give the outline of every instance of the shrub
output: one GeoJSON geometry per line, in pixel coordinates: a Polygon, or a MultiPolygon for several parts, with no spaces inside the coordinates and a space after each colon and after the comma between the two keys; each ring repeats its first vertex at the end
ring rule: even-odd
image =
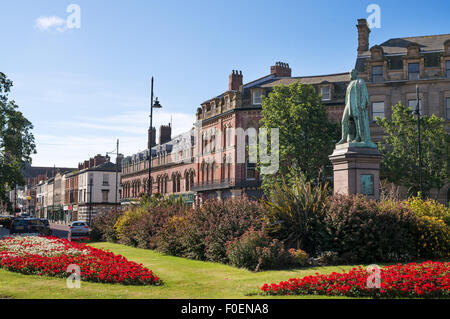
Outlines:
{"type": "Polygon", "coordinates": [[[417,239],[417,251],[418,257],[425,258],[443,258],[450,257],[450,228],[441,220],[435,217],[423,216],[418,219],[417,228],[418,228],[417,239]]]}
{"type": "Polygon", "coordinates": [[[231,265],[238,267],[246,268],[250,270],[258,271],[264,269],[269,269],[285,265],[288,258],[283,246],[283,243],[276,239],[272,239],[262,230],[257,231],[251,228],[239,238],[227,243],[227,255],[231,265]]]}
{"type": "Polygon", "coordinates": [[[288,252],[292,261],[292,264],[296,266],[300,266],[302,267],[307,265],[308,263],[309,255],[304,251],[300,249],[296,249],[292,248],[288,250],[288,252]]]}
{"type": "Polygon", "coordinates": [[[263,227],[262,217],[263,205],[255,201],[254,202],[244,197],[237,199],[228,199],[223,201],[211,200],[204,202],[201,206],[193,208],[186,216],[187,220],[184,228],[180,233],[183,249],[182,256],[193,259],[213,261],[215,262],[228,263],[225,245],[226,243],[242,236],[250,227],[254,227],[257,231],[263,227]]]}
{"type": "Polygon", "coordinates": [[[450,228],[450,208],[434,200],[428,199],[429,200],[424,200],[419,197],[410,197],[407,202],[409,206],[412,210],[417,216],[425,216],[434,217],[438,219],[443,220],[450,228]]]}
{"type": "Polygon", "coordinates": [[[182,256],[185,249],[183,243],[181,234],[187,229],[187,220],[186,216],[173,216],[168,219],[166,224],[162,227],[156,239],[157,243],[157,247],[158,251],[162,252],[169,255],[178,256],[182,256]]]}
{"type": "Polygon", "coordinates": [[[147,207],[148,211],[143,207],[132,208],[119,218],[115,226],[116,229],[119,236],[119,241],[125,244],[135,246],[140,248],[153,249],[157,248],[157,236],[169,219],[173,216],[183,214],[185,207],[176,205],[174,206],[167,206],[163,206],[147,207]]]}
{"type": "Polygon", "coordinates": [[[118,219],[123,213],[119,209],[114,211],[114,209],[104,214],[99,214],[94,217],[92,222],[91,233],[91,238],[94,240],[100,240],[112,242],[117,242],[117,235],[116,231],[114,227],[118,219]]]}
{"type": "Polygon", "coordinates": [[[318,241],[316,237],[323,231],[320,228],[327,196],[327,184],[315,186],[310,182],[306,181],[305,177],[301,175],[293,180],[290,186],[283,180],[281,184],[275,183],[272,188],[265,203],[266,207],[266,214],[267,226],[271,234],[275,237],[285,242],[287,247],[300,248],[305,250],[309,253],[314,253],[317,249],[316,244],[318,241]]]}
{"type": "Polygon", "coordinates": [[[416,255],[415,232],[417,219],[405,203],[395,202],[376,203],[376,201],[368,200],[363,196],[350,196],[338,195],[330,198],[327,204],[327,213],[324,219],[327,233],[320,241],[321,251],[336,251],[340,257],[351,257],[351,260],[342,260],[346,262],[404,261],[413,259],[416,255]]]}

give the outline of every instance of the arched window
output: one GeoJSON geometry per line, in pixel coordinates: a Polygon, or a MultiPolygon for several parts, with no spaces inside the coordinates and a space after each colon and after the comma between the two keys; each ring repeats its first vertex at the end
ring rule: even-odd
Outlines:
{"type": "Polygon", "coordinates": [[[190,176],[190,181],[189,186],[190,184],[190,188],[191,190],[194,185],[194,171],[191,171],[190,176]]]}
{"type": "Polygon", "coordinates": [[[215,169],[216,165],[214,161],[211,165],[211,183],[214,183],[215,175],[215,169]]]}
{"type": "Polygon", "coordinates": [[[223,160],[221,172],[221,179],[223,180],[227,179],[227,163],[226,158],[224,155],[223,160]]]}
{"type": "Polygon", "coordinates": [[[167,193],[168,191],[168,177],[167,175],[164,179],[164,193],[167,193]]]}
{"type": "Polygon", "coordinates": [[[184,175],[185,181],[185,191],[189,191],[189,173],[187,170],[184,175]]]}

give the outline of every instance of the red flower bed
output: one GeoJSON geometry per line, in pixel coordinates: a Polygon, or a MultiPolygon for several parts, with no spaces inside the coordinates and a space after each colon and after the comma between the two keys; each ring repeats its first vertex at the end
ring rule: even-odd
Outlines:
{"type": "Polygon", "coordinates": [[[120,255],[116,255],[110,252],[94,248],[82,243],[76,243],[55,237],[10,237],[5,239],[0,240],[0,267],[13,271],[28,274],[61,277],[67,277],[70,275],[66,271],[69,265],[74,264],[80,267],[81,272],[80,275],[82,280],[107,283],[116,283],[138,285],[156,285],[161,284],[160,279],[152,273],[152,271],[135,262],[129,261],[124,257],[120,255]]]}
{"type": "Polygon", "coordinates": [[[368,288],[367,279],[370,275],[366,270],[361,267],[351,269],[348,273],[333,273],[326,275],[319,275],[307,276],[301,279],[293,279],[277,284],[265,284],[261,289],[263,294],[270,295],[300,295],[307,294],[361,297],[388,298],[404,297],[413,298],[450,298],[450,262],[436,262],[428,261],[420,264],[412,263],[403,265],[401,264],[383,267],[380,272],[381,283],[380,288],[368,288]]]}

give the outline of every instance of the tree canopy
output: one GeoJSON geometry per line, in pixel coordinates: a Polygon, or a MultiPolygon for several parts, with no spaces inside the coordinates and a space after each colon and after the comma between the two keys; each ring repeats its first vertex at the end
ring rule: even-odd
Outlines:
{"type": "Polygon", "coordinates": [[[328,157],[332,152],[339,137],[339,124],[329,120],[325,107],[322,103],[321,97],[312,85],[304,85],[300,83],[295,83],[288,86],[276,86],[262,101],[262,111],[261,128],[279,128],[279,169],[276,175],[263,175],[263,188],[267,188],[275,180],[284,177],[288,180],[302,173],[309,180],[321,180],[332,175],[331,164],[328,157]]]}
{"type": "Polygon", "coordinates": [[[6,192],[11,188],[24,183],[21,170],[25,163],[31,163],[31,154],[35,154],[35,147],[34,138],[31,132],[33,127],[30,121],[26,119],[20,111],[14,100],[10,100],[8,95],[13,84],[11,80],[7,78],[5,74],[0,71],[0,199],[4,202],[9,202],[6,192]]]}
{"type": "MultiPolygon", "coordinates": [[[[385,178],[390,182],[407,187],[411,196],[417,194],[420,190],[417,116],[414,115],[412,109],[399,103],[393,107],[392,120],[377,118],[377,124],[381,126],[385,131],[385,135],[383,143],[379,143],[378,147],[384,156],[381,166],[381,178],[385,178]]],[[[449,167],[448,157],[450,146],[450,139],[449,135],[445,130],[445,120],[434,115],[430,116],[423,115],[420,120],[421,131],[422,165],[422,185],[423,195],[427,195],[431,189],[435,188],[439,190],[449,181],[449,167]]]]}

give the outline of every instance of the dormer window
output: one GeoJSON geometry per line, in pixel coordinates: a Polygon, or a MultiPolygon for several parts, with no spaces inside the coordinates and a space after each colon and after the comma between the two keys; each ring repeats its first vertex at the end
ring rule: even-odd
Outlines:
{"type": "Polygon", "coordinates": [[[230,108],[230,97],[228,96],[226,97],[225,98],[225,108],[228,109],[230,108]]]}
{"type": "Polygon", "coordinates": [[[419,80],[420,76],[420,68],[419,63],[409,63],[408,66],[408,79],[411,80],[419,80]]]}
{"type": "Polygon", "coordinates": [[[372,82],[374,83],[378,82],[382,82],[383,80],[383,66],[379,65],[380,66],[372,66],[372,82]]]}
{"type": "Polygon", "coordinates": [[[262,103],[262,92],[260,91],[254,91],[253,94],[253,105],[261,105],[262,103]]]}
{"type": "Polygon", "coordinates": [[[323,86],[320,88],[320,92],[323,101],[330,100],[331,100],[331,93],[330,86],[323,86]]]}

